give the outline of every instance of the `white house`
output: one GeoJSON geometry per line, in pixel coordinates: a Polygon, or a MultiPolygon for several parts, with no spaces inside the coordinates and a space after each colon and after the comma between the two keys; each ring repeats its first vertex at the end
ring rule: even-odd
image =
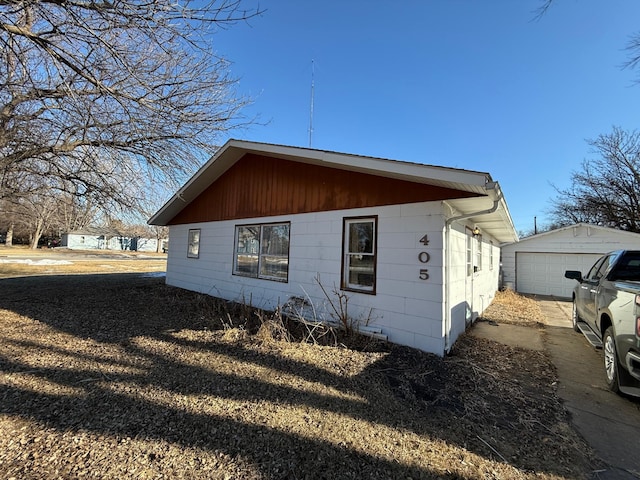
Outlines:
{"type": "Polygon", "coordinates": [[[576,281],[564,278],[564,271],[569,270],[578,270],[586,274],[597,258],[608,252],[623,249],[640,250],[640,238],[639,234],[599,226],[580,223],[524,238],[517,242],[502,246],[503,283],[522,293],[544,295],[571,298],[576,281]]]}
{"type": "Polygon", "coordinates": [[[134,251],[157,252],[158,240],[154,238],[134,237],[125,235],[114,229],[97,227],[88,227],[83,230],[68,232],[61,235],[61,247],[72,249],[79,249],[90,250],[94,249],[105,250],[129,250],[134,251]]]}
{"type": "Polygon", "coordinates": [[[463,331],[491,302],[498,287],[500,244],[518,239],[500,186],[486,173],[301,148],[233,140],[225,144],[148,222],[171,227],[166,284],[272,310],[292,299],[304,299],[316,318],[330,321],[331,309],[321,287],[348,295],[349,315],[366,331],[377,333],[392,342],[443,355],[463,331]]]}

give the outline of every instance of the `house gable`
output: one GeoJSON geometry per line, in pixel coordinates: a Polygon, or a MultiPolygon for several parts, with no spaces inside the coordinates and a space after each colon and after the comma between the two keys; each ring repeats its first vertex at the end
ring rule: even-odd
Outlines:
{"type": "Polygon", "coordinates": [[[170,225],[315,212],[419,202],[445,200],[474,197],[478,194],[449,188],[390,178],[354,171],[303,163],[250,153],[241,158],[170,221],[170,225]]]}

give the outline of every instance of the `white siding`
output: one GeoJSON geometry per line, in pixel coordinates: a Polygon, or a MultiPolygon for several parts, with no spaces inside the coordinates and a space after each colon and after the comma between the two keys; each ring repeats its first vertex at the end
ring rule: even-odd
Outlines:
{"type": "MultiPolygon", "coordinates": [[[[310,297],[320,318],[328,318],[331,308],[314,278],[318,277],[328,293],[340,287],[343,217],[378,215],[377,278],[375,295],[347,292],[350,317],[356,319],[371,318],[367,326],[380,328],[390,341],[441,355],[445,352],[444,269],[444,218],[440,201],[284,216],[170,226],[170,241],[167,271],[167,284],[269,309],[284,304],[291,296],[310,297]],[[235,225],[245,224],[290,221],[289,280],[285,283],[232,275],[235,225]],[[199,259],[187,258],[187,235],[190,228],[201,228],[199,259]],[[423,264],[419,259],[421,251],[429,254],[429,261],[423,264]],[[420,269],[427,269],[429,278],[424,280],[419,279],[420,269]],[[419,242],[427,234],[430,242],[427,246],[419,242]]],[[[489,304],[497,288],[498,268],[498,248],[489,244],[490,237],[483,244],[483,270],[472,275],[473,289],[468,288],[465,266],[464,233],[453,232],[452,306],[457,316],[450,338],[453,342],[467,325],[465,312],[459,315],[460,304],[470,309],[469,318],[475,319],[489,304]],[[489,249],[494,248],[494,268],[489,268],[489,249]]]]}
{"type": "MultiPolygon", "coordinates": [[[[128,237],[111,236],[90,234],[74,233],[62,234],[61,242],[61,246],[71,249],[99,249],[116,250],[131,249],[133,239],[128,237]]],[[[158,240],[153,238],[137,238],[137,251],[153,252],[157,251],[158,240]]]]}
{"type": "MultiPolygon", "coordinates": [[[[491,237],[483,235],[482,248],[482,269],[467,276],[466,255],[466,243],[473,225],[462,225],[455,222],[451,227],[450,233],[451,261],[449,277],[449,293],[451,317],[450,335],[450,346],[463,333],[470,323],[476,320],[490,304],[494,297],[498,286],[499,266],[499,249],[491,237]]],[[[477,242],[472,236],[472,258],[473,266],[477,266],[477,242]]]]}
{"type": "Polygon", "coordinates": [[[328,303],[314,279],[318,277],[328,293],[340,286],[343,217],[378,215],[378,235],[376,295],[349,292],[349,315],[356,319],[370,318],[368,326],[381,328],[390,341],[442,355],[444,351],[442,294],[443,290],[443,219],[439,202],[423,203],[241,220],[171,226],[166,283],[230,300],[249,303],[269,310],[286,302],[292,296],[310,296],[320,317],[328,317],[330,310],[328,303]],[[291,221],[290,237],[289,280],[285,283],[232,275],[232,270],[235,224],[291,221]],[[201,228],[199,259],[187,258],[187,233],[190,228],[201,228]],[[430,260],[425,265],[417,258],[421,251],[429,252],[430,260]],[[429,280],[419,280],[420,268],[428,268],[429,280]],[[426,233],[429,237],[429,245],[425,246],[419,242],[426,233]]]}
{"type": "Polygon", "coordinates": [[[93,249],[104,248],[100,246],[100,241],[97,236],[88,234],[62,234],[62,246],[71,249],[93,249]]]}
{"type": "Polygon", "coordinates": [[[640,235],[603,227],[579,224],[553,231],[542,233],[502,247],[503,284],[511,283],[518,292],[566,297],[570,295],[568,286],[574,283],[563,278],[564,269],[586,270],[585,265],[591,265],[594,259],[610,251],[624,249],[640,249],[640,235]],[[534,259],[541,264],[537,266],[531,264],[533,257],[525,254],[537,254],[534,259]],[[558,275],[563,277],[558,281],[558,275]]]}

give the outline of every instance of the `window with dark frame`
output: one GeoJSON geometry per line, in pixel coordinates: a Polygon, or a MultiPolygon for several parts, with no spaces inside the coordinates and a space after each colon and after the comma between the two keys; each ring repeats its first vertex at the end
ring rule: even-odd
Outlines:
{"type": "Polygon", "coordinates": [[[269,280],[288,282],[289,246],[290,223],[284,223],[272,224],[238,225],[235,231],[234,268],[232,274],[269,280]]]}
{"type": "Polygon", "coordinates": [[[376,276],[377,224],[377,216],[371,217],[343,218],[343,256],[342,289],[347,290],[375,294],[376,276]]]}
{"type": "Polygon", "coordinates": [[[187,258],[198,258],[199,256],[200,233],[200,229],[190,229],[188,233],[188,245],[187,258]]]}

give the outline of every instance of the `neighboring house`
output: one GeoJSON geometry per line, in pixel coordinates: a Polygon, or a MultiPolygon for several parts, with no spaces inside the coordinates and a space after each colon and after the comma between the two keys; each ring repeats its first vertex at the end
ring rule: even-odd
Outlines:
{"type": "Polygon", "coordinates": [[[499,185],[485,173],[301,148],[230,140],[149,220],[149,224],[170,226],[170,241],[166,280],[167,284],[270,310],[288,304],[303,305],[306,316],[329,321],[332,311],[319,282],[337,306],[336,292],[347,295],[349,317],[360,322],[361,329],[400,344],[443,355],[463,331],[489,305],[498,288],[500,244],[518,239],[499,185]]]}
{"type": "MultiPolygon", "coordinates": [[[[106,250],[121,250],[157,252],[158,240],[154,238],[132,237],[124,235],[114,229],[95,227],[87,227],[86,229],[62,234],[61,239],[61,247],[72,249],[85,249],[89,250],[93,249],[106,250]]],[[[166,243],[166,241],[160,240],[166,243]]]]}
{"type": "Polygon", "coordinates": [[[529,294],[548,295],[567,298],[571,298],[576,282],[565,278],[563,273],[567,270],[577,270],[586,273],[600,256],[611,251],[623,249],[640,249],[640,234],[633,233],[599,226],[580,223],[524,238],[517,242],[502,246],[503,284],[514,288],[517,292],[529,294]]]}

